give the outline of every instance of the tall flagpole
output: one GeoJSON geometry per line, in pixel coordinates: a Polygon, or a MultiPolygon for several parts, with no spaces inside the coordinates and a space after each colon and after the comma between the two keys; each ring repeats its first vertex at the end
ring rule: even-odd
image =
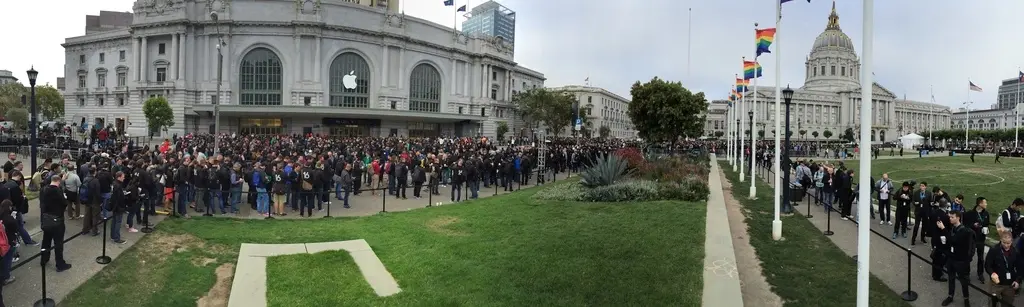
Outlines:
{"type": "MultiPolygon", "coordinates": [[[[688,28],[687,26],[688,31],[687,38],[688,38],[687,45],[687,82],[693,82],[690,78],[691,64],[692,37],[692,8],[688,8],[688,28]]],[[[692,85],[687,84],[691,87],[692,85]]]]}
{"type": "MultiPolygon", "coordinates": [[[[744,97],[741,99],[745,102],[740,105],[739,113],[737,114],[739,121],[738,120],[739,125],[738,130],[740,132],[739,171],[740,175],[739,182],[745,182],[745,170],[744,166],[745,152],[745,146],[744,142],[746,139],[744,127],[746,126],[746,121],[744,121],[745,117],[742,115],[745,113],[744,110],[747,99],[746,90],[748,86],[744,85],[742,96],[744,97]]],[[[742,57],[743,63],[745,66],[745,57],[742,57]]],[[[756,76],[756,65],[755,68],[754,66],[756,76]]]]}
{"type": "MultiPolygon", "coordinates": [[[[873,65],[873,0],[863,0],[863,42],[861,64],[862,70],[868,70],[868,73],[862,73],[861,89],[862,89],[860,120],[861,124],[859,157],[860,162],[858,186],[860,195],[871,195],[871,186],[870,177],[872,173],[871,168],[870,138],[872,118],[872,101],[873,77],[871,73],[873,65]]],[[[869,307],[870,254],[870,227],[858,227],[858,246],[857,299],[857,307],[869,307]]],[[[859,200],[857,216],[859,225],[870,225],[871,207],[869,197],[859,200]]]]}
{"type": "Polygon", "coordinates": [[[1016,151],[1018,147],[1018,143],[1019,139],[1018,137],[1020,122],[1019,118],[1020,118],[1019,112],[1020,106],[1020,97],[1021,77],[1020,75],[1021,71],[1019,66],[1018,68],[1018,80],[1016,97],[1017,99],[1016,103],[1014,107],[1015,115],[1015,136],[1014,151],[1016,151]]]}
{"type": "Polygon", "coordinates": [[[782,187],[779,183],[780,176],[781,135],[787,132],[782,131],[781,122],[781,111],[782,107],[781,96],[781,80],[782,74],[780,34],[781,32],[781,0],[776,1],[776,31],[774,40],[775,74],[775,106],[774,110],[775,126],[775,137],[773,157],[773,168],[775,177],[772,181],[774,184],[774,219],[772,223],[772,236],[774,240],[780,240],[782,237],[782,222],[780,218],[782,187]]]}
{"type": "Polygon", "coordinates": [[[732,109],[732,116],[729,123],[733,128],[733,162],[732,166],[733,172],[738,171],[739,157],[738,152],[739,150],[738,145],[739,135],[738,126],[736,122],[738,119],[736,116],[736,114],[742,101],[742,97],[738,97],[734,102],[734,106],[732,109]]]}
{"type": "MultiPolygon", "coordinates": [[[[759,66],[757,56],[757,48],[755,47],[754,66],[754,74],[753,83],[754,87],[751,111],[752,116],[750,117],[751,135],[750,150],[751,148],[750,171],[750,180],[749,199],[756,199],[756,179],[755,175],[756,161],[756,144],[757,136],[754,130],[755,129],[758,110],[757,95],[757,83],[758,77],[757,70],[759,66]]],[[[757,28],[758,24],[754,22],[755,36],[755,46],[757,41],[757,28]]]]}
{"type": "Polygon", "coordinates": [[[733,136],[734,130],[732,121],[733,115],[735,112],[735,101],[732,101],[728,109],[728,114],[726,122],[728,129],[728,134],[727,136],[729,153],[728,154],[728,158],[730,165],[735,165],[735,137],[733,136]]]}
{"type": "Polygon", "coordinates": [[[965,102],[966,108],[966,112],[965,116],[967,117],[967,126],[965,130],[965,142],[964,149],[968,149],[969,147],[969,131],[970,127],[969,108],[971,104],[970,93],[973,90],[969,87],[972,83],[969,78],[969,84],[967,95],[967,102],[965,102]]]}
{"type": "MultiPolygon", "coordinates": [[[[934,118],[934,111],[933,109],[929,109],[929,142],[929,146],[933,146],[932,131],[934,127],[933,128],[934,118]]],[[[936,104],[935,100],[932,86],[930,84],[930,93],[931,103],[936,104]]]]}

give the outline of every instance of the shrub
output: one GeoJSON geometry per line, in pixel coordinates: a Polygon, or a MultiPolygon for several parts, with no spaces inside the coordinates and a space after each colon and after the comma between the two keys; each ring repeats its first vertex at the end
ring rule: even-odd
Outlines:
{"type": "Polygon", "coordinates": [[[537,199],[545,200],[568,201],[579,201],[583,200],[583,195],[587,192],[587,188],[583,186],[578,182],[571,182],[571,183],[548,185],[550,186],[545,187],[536,193],[533,197],[537,199]]]}
{"type": "Polygon", "coordinates": [[[611,185],[622,179],[626,174],[628,167],[627,163],[623,158],[612,155],[607,155],[602,159],[595,161],[594,165],[584,170],[580,175],[581,179],[580,182],[584,187],[592,188],[611,185]]]}
{"type": "Polygon", "coordinates": [[[583,197],[582,201],[597,202],[645,201],[655,200],[659,199],[658,184],[651,181],[639,180],[621,182],[611,185],[597,187],[587,190],[583,197]]]}
{"type": "Polygon", "coordinates": [[[628,147],[617,150],[612,154],[623,159],[627,161],[629,169],[635,170],[640,168],[645,162],[645,158],[643,154],[636,148],[628,147]]]}

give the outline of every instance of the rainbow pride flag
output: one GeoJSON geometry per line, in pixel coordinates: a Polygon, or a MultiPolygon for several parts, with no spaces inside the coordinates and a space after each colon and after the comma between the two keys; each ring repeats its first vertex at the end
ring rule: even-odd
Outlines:
{"type": "Polygon", "coordinates": [[[736,78],[736,91],[739,92],[745,92],[747,88],[749,85],[749,81],[741,78],[736,78]]]}
{"type": "Polygon", "coordinates": [[[758,78],[762,76],[762,67],[757,62],[753,61],[747,61],[743,60],[744,74],[744,79],[750,80],[748,79],[758,78]]]}
{"type": "Polygon", "coordinates": [[[737,90],[732,90],[732,95],[734,98],[734,100],[737,100],[742,99],[743,95],[743,94],[736,91],[737,90]]]}
{"type": "Polygon", "coordinates": [[[755,29],[756,45],[756,56],[759,56],[764,53],[771,53],[769,46],[773,43],[776,30],[776,28],[767,28],[763,29],[755,29]]]}

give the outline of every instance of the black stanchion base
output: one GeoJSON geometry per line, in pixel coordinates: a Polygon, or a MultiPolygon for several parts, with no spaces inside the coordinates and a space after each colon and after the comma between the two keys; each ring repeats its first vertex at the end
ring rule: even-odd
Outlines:
{"type": "Polygon", "coordinates": [[[140,230],[143,233],[152,233],[154,230],[154,228],[152,228],[148,225],[144,227],[140,230]]]}
{"type": "Polygon", "coordinates": [[[806,214],[805,217],[805,218],[809,218],[808,219],[815,217],[814,216],[810,214],[806,214]]]}
{"type": "Polygon", "coordinates": [[[275,218],[271,216],[268,216],[263,219],[265,220],[271,220],[275,219],[275,218]]]}
{"type": "Polygon", "coordinates": [[[901,293],[901,298],[905,301],[915,301],[918,297],[918,293],[914,292],[916,291],[909,290],[901,293]]]}
{"type": "Polygon", "coordinates": [[[210,217],[214,216],[214,215],[208,212],[205,213],[201,215],[204,216],[210,217]]]}
{"type": "Polygon", "coordinates": [[[321,217],[323,218],[334,218],[332,216],[328,215],[326,216],[321,217]]]}
{"type": "Polygon", "coordinates": [[[55,301],[52,299],[48,298],[44,298],[37,301],[32,305],[35,307],[52,307],[56,306],[55,301]]]}
{"type": "Polygon", "coordinates": [[[825,231],[822,233],[826,236],[830,236],[834,235],[834,232],[829,230],[830,231],[825,231]]]}
{"type": "Polygon", "coordinates": [[[95,261],[99,264],[107,264],[111,263],[112,260],[111,257],[107,256],[100,256],[95,259],[95,261]]]}
{"type": "Polygon", "coordinates": [[[854,261],[855,263],[858,259],[858,255],[853,255],[852,258],[854,261]]]}

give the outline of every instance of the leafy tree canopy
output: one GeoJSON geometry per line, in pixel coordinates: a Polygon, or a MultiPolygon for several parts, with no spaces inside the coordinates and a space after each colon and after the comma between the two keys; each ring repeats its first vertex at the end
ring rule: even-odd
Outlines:
{"type": "Polygon", "coordinates": [[[573,115],[572,105],[577,101],[574,95],[567,92],[553,91],[542,88],[538,88],[516,94],[513,98],[513,103],[516,104],[520,113],[529,126],[533,126],[537,124],[542,124],[548,127],[556,136],[572,123],[573,115]]]}
{"type": "Polygon", "coordinates": [[[143,107],[143,111],[147,121],[147,125],[150,131],[152,131],[166,128],[174,125],[174,116],[173,111],[164,97],[156,96],[145,101],[143,107]]]}
{"type": "Polygon", "coordinates": [[[65,114],[65,106],[63,97],[55,87],[48,85],[36,86],[36,98],[38,110],[43,117],[51,120],[63,118],[65,114]]]}
{"type": "Polygon", "coordinates": [[[694,94],[687,89],[679,82],[669,82],[656,77],[646,83],[636,82],[631,89],[632,100],[629,104],[628,114],[640,137],[648,141],[659,142],[670,142],[674,143],[681,137],[701,135],[707,107],[707,101],[703,93],[694,94]]]}
{"type": "Polygon", "coordinates": [[[14,123],[16,127],[23,128],[28,127],[29,111],[23,108],[13,108],[5,111],[5,119],[14,123]]]}

